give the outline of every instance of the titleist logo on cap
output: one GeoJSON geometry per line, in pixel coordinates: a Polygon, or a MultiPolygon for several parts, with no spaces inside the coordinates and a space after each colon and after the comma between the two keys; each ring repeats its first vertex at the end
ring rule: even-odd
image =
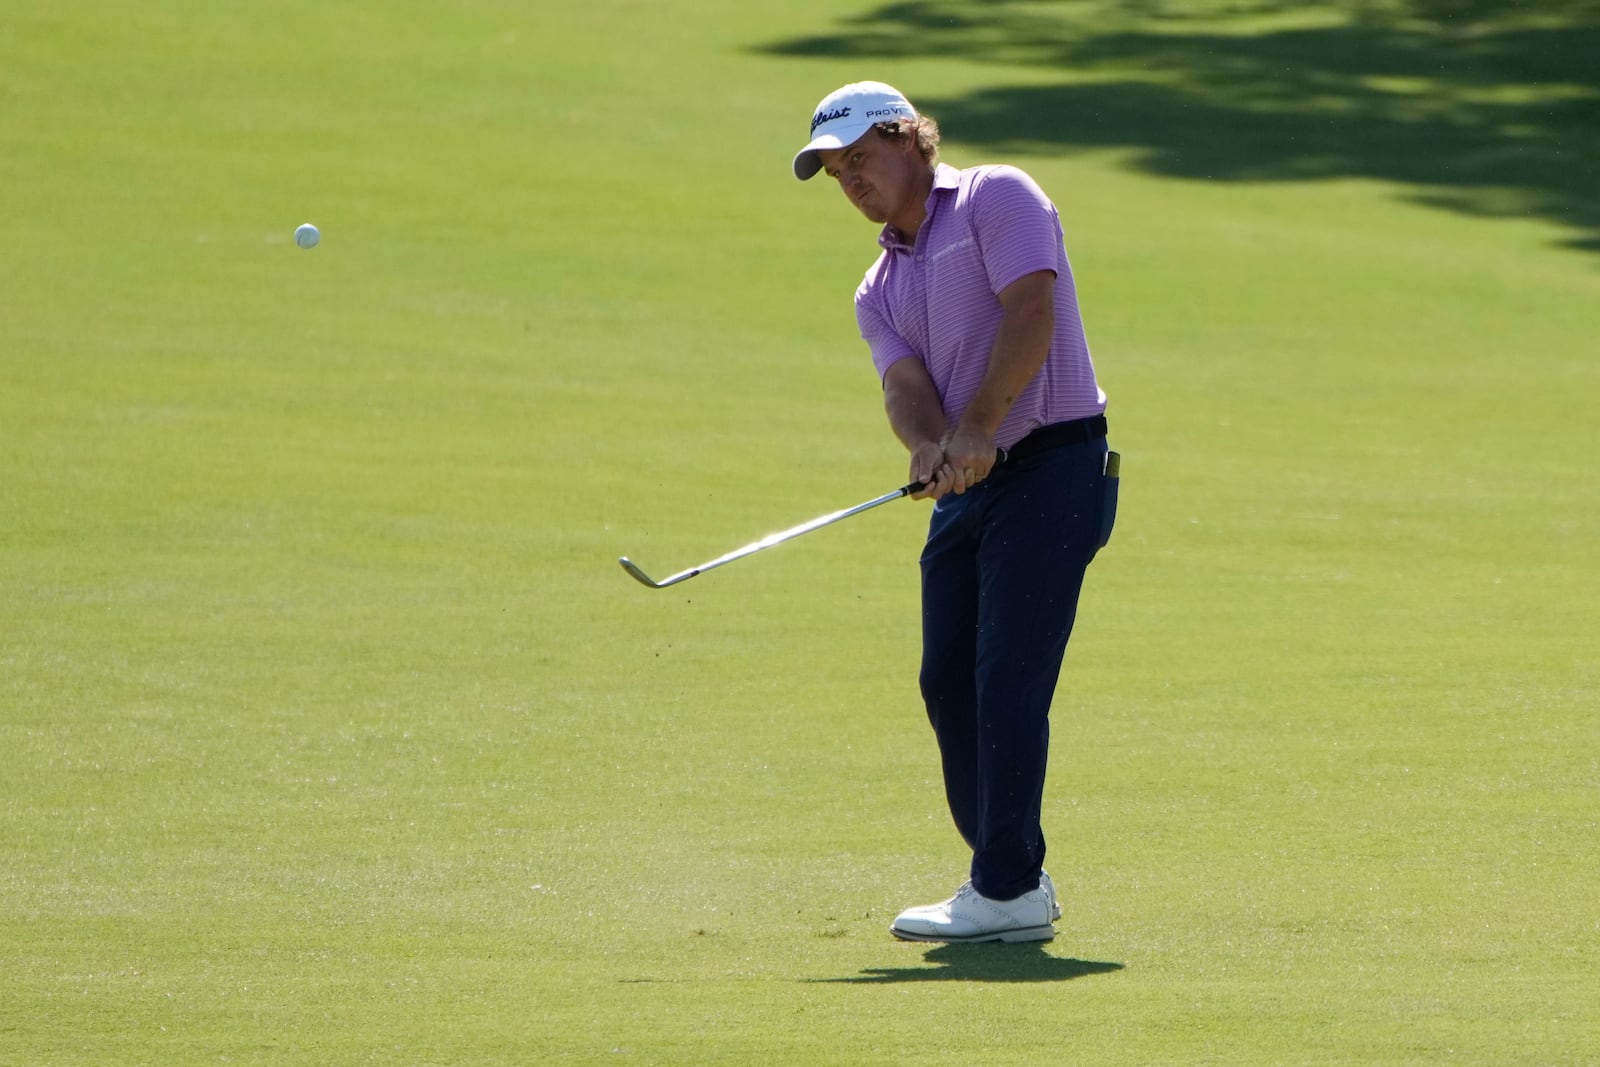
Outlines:
{"type": "Polygon", "coordinates": [[[811,133],[814,134],[817,127],[824,123],[847,117],[851,114],[851,107],[845,106],[829,111],[820,111],[815,114],[811,124],[811,133]]]}

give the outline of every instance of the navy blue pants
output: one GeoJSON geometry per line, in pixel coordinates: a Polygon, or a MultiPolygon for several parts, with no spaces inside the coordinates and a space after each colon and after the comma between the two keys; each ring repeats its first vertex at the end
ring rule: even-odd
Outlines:
{"type": "Polygon", "coordinates": [[[1011,900],[1037,887],[1046,850],[1040,816],[1048,753],[1049,711],[1075,615],[1085,570],[1098,548],[1101,517],[1105,439],[1061,446],[998,468],[984,481],[962,495],[948,494],[935,503],[922,559],[923,656],[919,682],[940,750],[946,794],[956,826],[973,851],[971,879],[978,892],[992,899],[1011,900]]]}

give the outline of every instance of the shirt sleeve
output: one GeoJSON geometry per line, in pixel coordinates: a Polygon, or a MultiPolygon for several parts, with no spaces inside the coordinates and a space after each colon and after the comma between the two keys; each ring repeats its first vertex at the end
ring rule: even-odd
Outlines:
{"type": "Polygon", "coordinates": [[[857,294],[855,305],[858,324],[863,338],[869,346],[875,367],[881,380],[892,365],[902,359],[917,356],[916,350],[894,328],[871,291],[864,285],[857,294]]]}
{"type": "Polygon", "coordinates": [[[1026,275],[1045,270],[1060,273],[1063,235],[1058,214],[1054,205],[1029,175],[1014,167],[997,165],[976,182],[971,195],[972,216],[991,290],[996,294],[1026,275]]]}

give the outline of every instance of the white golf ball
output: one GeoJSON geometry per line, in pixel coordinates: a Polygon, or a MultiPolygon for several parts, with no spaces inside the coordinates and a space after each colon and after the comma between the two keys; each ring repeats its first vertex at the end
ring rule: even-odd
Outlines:
{"type": "Polygon", "coordinates": [[[296,244],[301,248],[308,249],[316,246],[320,239],[320,234],[316,226],[309,223],[305,223],[296,228],[294,235],[296,244]]]}

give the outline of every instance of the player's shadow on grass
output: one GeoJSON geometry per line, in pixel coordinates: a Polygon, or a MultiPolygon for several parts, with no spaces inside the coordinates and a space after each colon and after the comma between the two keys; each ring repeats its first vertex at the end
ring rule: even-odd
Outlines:
{"type": "Polygon", "coordinates": [[[924,958],[931,966],[890,968],[882,967],[866,968],[859,976],[813,980],[825,984],[883,984],[940,981],[1008,983],[1057,982],[1123,970],[1123,964],[1056,957],[1045,952],[1043,943],[1022,944],[943,944],[926,951],[924,958]]]}

